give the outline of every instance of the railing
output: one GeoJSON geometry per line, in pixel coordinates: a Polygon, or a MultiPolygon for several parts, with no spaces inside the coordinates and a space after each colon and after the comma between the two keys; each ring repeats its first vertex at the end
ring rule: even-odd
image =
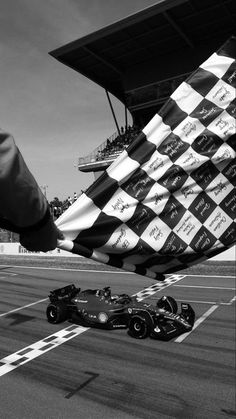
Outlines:
{"type": "MultiPolygon", "coordinates": [[[[106,147],[107,145],[107,140],[100,145],[96,148],[88,155],[84,157],[79,157],[78,160],[78,166],[86,164],[91,163],[98,161],[98,156],[100,152],[101,154],[106,147]]],[[[108,139],[111,144],[119,135],[119,133],[118,132],[114,132],[108,139]]],[[[109,155],[109,159],[111,159],[114,157],[110,157],[109,155]]]]}

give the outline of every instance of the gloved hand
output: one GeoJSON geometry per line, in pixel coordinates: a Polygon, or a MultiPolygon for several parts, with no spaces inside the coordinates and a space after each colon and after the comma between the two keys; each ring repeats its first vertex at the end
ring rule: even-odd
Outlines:
{"type": "Polygon", "coordinates": [[[45,222],[41,222],[37,225],[25,230],[25,231],[20,233],[20,242],[23,247],[30,251],[41,251],[46,252],[55,249],[57,246],[57,239],[63,240],[64,238],[63,233],[58,229],[53,220],[51,215],[47,215],[45,222]]]}

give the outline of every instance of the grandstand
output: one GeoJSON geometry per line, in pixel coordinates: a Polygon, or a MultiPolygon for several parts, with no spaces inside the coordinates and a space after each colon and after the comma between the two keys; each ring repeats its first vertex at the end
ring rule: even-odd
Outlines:
{"type": "Polygon", "coordinates": [[[53,57],[85,76],[105,89],[108,101],[112,111],[117,130],[110,138],[106,140],[87,156],[78,158],[78,170],[85,172],[94,172],[95,177],[108,167],[112,162],[154,115],[180,83],[202,62],[225,42],[235,32],[236,12],[236,2],[232,0],[159,0],[152,6],[50,52],[53,57]],[[119,128],[111,101],[110,93],[124,103],[125,111],[124,132],[119,128]],[[131,130],[127,125],[127,114],[129,110],[133,120],[133,126],[131,130]]]}

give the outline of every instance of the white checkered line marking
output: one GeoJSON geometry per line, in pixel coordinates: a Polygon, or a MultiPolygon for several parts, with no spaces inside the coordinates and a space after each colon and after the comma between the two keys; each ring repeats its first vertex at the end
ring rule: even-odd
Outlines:
{"type": "MultiPolygon", "coordinates": [[[[53,334],[45,338],[14,353],[0,360],[0,376],[2,376],[42,355],[43,354],[51,350],[73,338],[85,332],[90,329],[85,327],[79,326],[74,324],[53,334]]],[[[175,282],[182,279],[187,275],[172,275],[165,279],[164,283],[160,281],[157,283],[135,294],[138,297],[139,301],[161,290],[172,285],[175,282]]],[[[38,302],[31,304],[32,305],[38,302]]]]}
{"type": "Polygon", "coordinates": [[[146,288],[139,292],[133,295],[137,297],[137,299],[140,301],[151,296],[156,293],[172,285],[177,282],[186,277],[186,275],[182,275],[174,274],[166,278],[164,282],[159,281],[151,286],[147,288],[146,288]]]}
{"type": "Polygon", "coordinates": [[[191,331],[183,334],[181,335],[176,339],[175,338],[175,342],[180,343],[187,337],[208,317],[220,306],[218,305],[214,305],[208,309],[201,317],[197,319],[191,331]]]}
{"type": "Polygon", "coordinates": [[[0,377],[6,374],[24,364],[51,350],[77,336],[83,333],[90,328],[83,327],[74,324],[53,334],[47,337],[42,340],[28,346],[0,360],[0,377]]]}

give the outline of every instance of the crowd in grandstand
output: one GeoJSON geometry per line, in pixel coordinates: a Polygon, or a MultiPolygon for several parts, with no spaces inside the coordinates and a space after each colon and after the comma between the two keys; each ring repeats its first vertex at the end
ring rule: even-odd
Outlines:
{"type": "Polygon", "coordinates": [[[108,139],[105,147],[103,150],[99,150],[97,154],[96,159],[97,161],[114,157],[129,146],[129,145],[137,136],[141,129],[134,125],[131,128],[130,124],[127,128],[121,127],[120,132],[116,138],[112,141],[108,139]]]}

